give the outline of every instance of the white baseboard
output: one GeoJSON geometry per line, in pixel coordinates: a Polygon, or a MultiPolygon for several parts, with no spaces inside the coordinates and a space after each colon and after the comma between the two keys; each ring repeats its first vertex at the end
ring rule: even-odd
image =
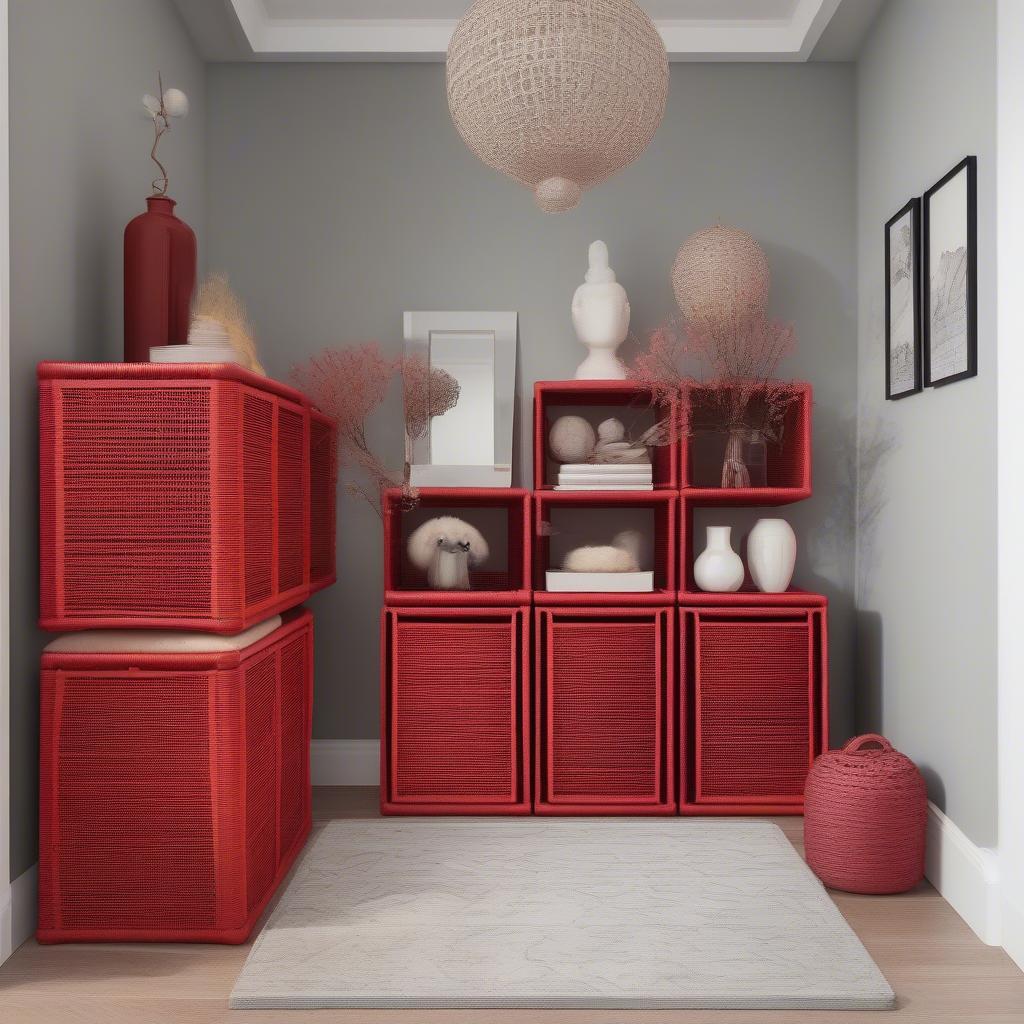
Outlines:
{"type": "Polygon", "coordinates": [[[311,759],[311,777],[313,786],[377,786],[380,779],[380,740],[355,739],[343,740],[320,740],[312,740],[311,759]]]}
{"type": "Polygon", "coordinates": [[[0,906],[0,963],[4,962],[21,944],[33,935],[36,929],[37,911],[37,866],[33,866],[11,882],[0,906]]]}
{"type": "Polygon", "coordinates": [[[977,846],[937,807],[929,801],[926,867],[926,875],[929,881],[981,939],[987,945],[1001,945],[1001,917],[998,858],[995,851],[977,846]]]}

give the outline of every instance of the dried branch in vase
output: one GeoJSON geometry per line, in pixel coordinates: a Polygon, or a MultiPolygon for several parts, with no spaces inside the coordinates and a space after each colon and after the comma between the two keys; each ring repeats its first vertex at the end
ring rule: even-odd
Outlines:
{"type": "Polygon", "coordinates": [[[364,499],[381,515],[381,491],[398,486],[412,499],[408,481],[397,478],[371,448],[367,436],[367,420],[382,403],[399,368],[400,360],[384,355],[376,343],[327,348],[292,370],[291,376],[295,385],[307,395],[319,409],[336,421],[339,467],[355,470],[362,479],[350,480],[346,485],[350,492],[364,499]]]}
{"type": "Polygon", "coordinates": [[[164,90],[162,84],[162,75],[158,74],[158,97],[147,94],[143,96],[143,105],[154,126],[154,140],[150,156],[160,172],[160,176],[152,181],[153,196],[165,196],[168,188],[168,177],[166,169],[156,155],[162,136],[171,129],[170,118],[187,116],[189,104],[186,94],[179,89],[171,88],[164,90]]]}

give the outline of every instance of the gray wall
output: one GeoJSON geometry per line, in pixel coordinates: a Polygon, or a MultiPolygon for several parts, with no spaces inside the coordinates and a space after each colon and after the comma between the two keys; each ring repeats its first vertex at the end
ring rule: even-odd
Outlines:
{"type": "Polygon", "coordinates": [[[180,215],[195,228],[203,245],[204,70],[169,0],[12,0],[10,7],[11,207],[12,542],[11,589],[11,866],[13,878],[29,868],[36,858],[38,654],[47,637],[37,631],[37,452],[35,366],[40,359],[119,359],[122,348],[122,234],[125,223],[143,209],[153,175],[148,157],[153,131],[140,106],[144,92],[156,93],[156,72],[161,70],[166,85],[182,87],[192,100],[192,112],[160,144],[180,215]]]}
{"type": "MultiPolygon", "coordinates": [[[[334,342],[375,339],[398,351],[405,309],[512,309],[520,311],[520,406],[519,481],[530,481],[529,427],[532,381],[569,377],[582,356],[568,321],[569,300],[586,267],[586,246],[596,237],[608,241],[614,266],[631,299],[634,330],[646,332],[675,310],[668,274],[676,250],[688,233],[717,219],[744,227],[763,243],[773,268],[772,310],[797,326],[802,343],[789,371],[813,382],[816,392],[815,500],[788,510],[802,543],[797,582],[831,597],[834,733],[840,740],[852,730],[852,624],[856,326],[854,87],[851,65],[673,65],[667,116],[655,141],[637,164],[595,191],[572,214],[546,218],[534,208],[530,194],[477,163],[457,137],[448,114],[441,65],[213,65],[208,82],[208,264],[228,272],[253,313],[269,372],[283,378],[291,364],[334,342]]],[[[345,497],[340,510],[339,584],[312,601],[319,617],[315,736],[360,738],[378,735],[378,620],[382,594],[379,522],[366,506],[345,497]]],[[[400,400],[396,392],[374,424],[375,440],[400,462],[400,400]]],[[[749,511],[735,518],[748,527],[757,515],[749,511]]]]}
{"type": "Polygon", "coordinates": [[[996,16],[992,0],[892,0],[875,25],[857,66],[859,371],[858,690],[859,727],[883,732],[924,768],[931,798],[979,845],[994,845],[997,837],[996,612],[995,66],[996,16]],[[894,402],[884,402],[884,224],[911,196],[919,196],[968,153],[978,157],[979,376],[894,402]]]}

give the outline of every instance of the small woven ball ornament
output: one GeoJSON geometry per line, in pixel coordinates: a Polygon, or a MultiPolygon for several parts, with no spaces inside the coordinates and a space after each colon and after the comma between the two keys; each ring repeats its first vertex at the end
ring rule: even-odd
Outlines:
{"type": "Polygon", "coordinates": [[[924,779],[912,760],[897,751],[883,736],[868,734],[851,739],[842,749],[824,753],[815,760],[806,782],[804,800],[804,835],[807,864],[829,888],[864,894],[887,894],[907,891],[920,882],[924,875],[927,816],[927,794],[924,779]]]}
{"type": "Polygon", "coordinates": [[[688,238],[679,250],[672,269],[672,282],[678,306],[685,320],[694,327],[713,336],[739,332],[743,326],[765,316],[770,284],[770,272],[767,258],[757,241],[744,230],[715,224],[697,231],[688,238]]]}
{"type": "Polygon", "coordinates": [[[633,162],[652,140],[664,113],[669,77],[667,54],[661,38],[647,14],[632,0],[475,0],[457,25],[447,53],[447,90],[451,116],[464,142],[482,162],[532,190],[539,207],[548,213],[575,208],[584,192],[633,162]]]}

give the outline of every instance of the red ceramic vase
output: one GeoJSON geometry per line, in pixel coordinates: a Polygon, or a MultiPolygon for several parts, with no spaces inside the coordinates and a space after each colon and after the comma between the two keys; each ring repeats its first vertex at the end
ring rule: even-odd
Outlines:
{"type": "Polygon", "coordinates": [[[186,343],[190,322],[190,306],[196,278],[196,238],[191,228],[172,213],[176,202],[167,196],[150,196],[147,200],[147,210],[130,221],[124,232],[124,361],[129,362],[148,362],[150,347],[186,343]]]}

